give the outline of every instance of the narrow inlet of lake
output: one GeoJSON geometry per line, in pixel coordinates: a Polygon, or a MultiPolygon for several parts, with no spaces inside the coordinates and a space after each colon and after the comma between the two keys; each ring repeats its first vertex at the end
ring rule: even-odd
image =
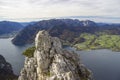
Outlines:
{"type": "Polygon", "coordinates": [[[11,38],[7,38],[9,39],[0,39],[0,55],[4,56],[7,62],[9,62],[12,66],[13,70],[15,74],[19,75],[20,71],[23,67],[24,63],[24,56],[22,54],[23,51],[27,48],[31,46],[31,45],[22,46],[20,47],[21,46],[16,46],[12,44],[11,40],[13,39],[11,38]]]}

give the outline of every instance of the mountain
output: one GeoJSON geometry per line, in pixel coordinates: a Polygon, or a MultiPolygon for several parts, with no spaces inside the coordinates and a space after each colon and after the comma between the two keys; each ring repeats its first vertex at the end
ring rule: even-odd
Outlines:
{"type": "Polygon", "coordinates": [[[31,25],[36,23],[38,21],[34,21],[32,22],[20,22],[21,25],[26,26],[31,25]]]}
{"type": "Polygon", "coordinates": [[[97,24],[95,22],[87,20],[88,21],[83,21],[68,19],[52,19],[50,20],[46,20],[40,21],[32,25],[29,25],[23,29],[23,30],[19,32],[17,36],[12,40],[13,44],[18,45],[23,45],[27,43],[30,43],[34,42],[35,35],[37,34],[39,30],[47,30],[49,32],[51,36],[55,36],[60,38],[61,39],[67,41],[65,40],[72,42],[73,40],[73,38],[78,37],[80,34],[81,33],[85,32],[89,33],[93,33],[95,32],[97,27],[96,28],[97,24]]]}
{"type": "Polygon", "coordinates": [[[93,80],[91,71],[86,68],[80,61],[80,57],[76,53],[65,50],[62,47],[62,45],[59,38],[55,37],[51,37],[48,33],[49,32],[43,31],[39,31],[35,39],[35,50],[31,53],[31,51],[28,51],[28,54],[32,54],[33,54],[33,56],[25,58],[25,63],[23,69],[22,69],[18,80],[93,80]]]}
{"type": "Polygon", "coordinates": [[[119,35],[120,33],[120,24],[114,24],[96,23],[92,21],[88,20],[82,21],[80,21],[76,19],[75,20],[71,19],[51,19],[49,20],[45,20],[37,22],[34,24],[29,25],[25,27],[22,31],[20,31],[16,37],[12,40],[13,44],[18,45],[23,45],[29,43],[33,43],[34,41],[35,36],[38,32],[40,30],[44,30],[48,31],[50,35],[54,37],[58,37],[66,43],[67,42],[68,44],[75,41],[74,40],[74,39],[79,37],[81,33],[86,33],[97,34],[102,32],[103,33],[115,35],[119,35]]]}
{"type": "Polygon", "coordinates": [[[23,27],[20,23],[7,21],[1,21],[0,24],[0,36],[3,35],[4,35],[16,32],[22,29],[24,26],[23,27]]]}
{"type": "Polygon", "coordinates": [[[17,79],[17,78],[16,74],[15,76],[12,70],[12,65],[11,67],[10,63],[6,62],[5,58],[1,55],[0,56],[0,79],[3,80],[13,80],[17,79]]]}

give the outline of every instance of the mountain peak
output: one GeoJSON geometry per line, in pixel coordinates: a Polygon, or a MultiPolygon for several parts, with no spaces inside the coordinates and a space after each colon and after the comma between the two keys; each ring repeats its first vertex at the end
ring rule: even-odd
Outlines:
{"type": "Polygon", "coordinates": [[[18,80],[81,80],[83,79],[88,80],[92,80],[91,77],[91,72],[81,64],[79,57],[76,53],[70,52],[62,48],[62,45],[59,38],[55,37],[51,37],[46,31],[39,31],[37,35],[36,36],[35,41],[35,45],[36,49],[34,53],[34,56],[30,58],[26,57],[24,67],[21,71],[21,75],[20,75],[18,80]]]}
{"type": "Polygon", "coordinates": [[[95,26],[98,25],[94,22],[89,20],[85,20],[80,22],[84,23],[83,24],[83,26],[87,26],[87,27],[91,26],[95,26]]]}

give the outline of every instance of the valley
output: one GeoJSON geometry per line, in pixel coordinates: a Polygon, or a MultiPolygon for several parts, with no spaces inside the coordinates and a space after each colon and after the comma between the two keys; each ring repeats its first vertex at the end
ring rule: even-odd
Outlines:
{"type": "Polygon", "coordinates": [[[35,47],[31,47],[35,42],[35,38],[38,31],[42,30],[46,30],[52,37],[56,37],[60,38],[61,43],[62,41],[63,46],[68,46],[63,49],[66,49],[70,51],[73,51],[79,54],[81,59],[81,62],[86,65],[85,66],[91,70],[92,70],[93,76],[95,80],[107,80],[105,79],[114,80],[119,80],[119,76],[117,76],[119,72],[119,65],[118,63],[120,55],[120,48],[119,44],[120,38],[120,25],[116,24],[103,24],[101,25],[92,21],[86,20],[88,21],[83,21],[68,19],[53,19],[49,20],[45,20],[37,22],[33,24],[28,25],[20,30],[16,31],[16,33],[12,32],[9,34],[14,34],[14,36],[8,34],[10,33],[6,34],[10,36],[6,37],[1,37],[0,42],[3,42],[1,43],[0,44],[0,53],[5,57],[6,61],[9,61],[13,68],[13,72],[17,75],[19,75],[22,68],[23,68],[24,64],[25,57],[32,58],[33,58],[34,54],[33,54],[36,48],[35,47]],[[107,63],[106,67],[103,66],[107,63]],[[106,75],[101,75],[104,73],[106,75]],[[110,69],[107,71],[105,70],[110,69]],[[115,68],[115,69],[112,68],[116,67],[115,68]],[[105,73],[103,72],[106,71],[105,73]]]}
{"type": "Polygon", "coordinates": [[[75,39],[74,44],[73,46],[77,48],[79,50],[88,50],[103,49],[109,49],[115,51],[120,51],[120,35],[111,35],[103,33],[97,34],[97,35],[85,33],[84,33],[80,35],[80,37],[75,39]]]}

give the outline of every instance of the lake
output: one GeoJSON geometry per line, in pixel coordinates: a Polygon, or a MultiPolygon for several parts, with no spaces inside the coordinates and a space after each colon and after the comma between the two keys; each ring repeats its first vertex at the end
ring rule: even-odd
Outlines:
{"type": "Polygon", "coordinates": [[[80,57],[83,64],[85,64],[86,67],[90,69],[93,73],[94,77],[95,80],[120,80],[120,62],[119,64],[120,58],[120,52],[112,52],[111,50],[103,49],[99,50],[83,51],[77,51],[73,48],[69,47],[66,47],[66,49],[74,51],[79,54],[80,54],[80,57]]]}
{"type": "Polygon", "coordinates": [[[12,38],[7,38],[9,39],[0,39],[0,54],[5,57],[6,61],[8,62],[12,65],[14,73],[18,75],[19,74],[22,67],[23,67],[24,61],[24,55],[23,57],[22,52],[28,47],[32,45],[21,46],[23,47],[13,45],[11,42],[12,38]]]}
{"type": "MultiPolygon", "coordinates": [[[[95,80],[120,80],[120,62],[119,64],[120,58],[120,52],[112,52],[111,50],[103,49],[99,50],[83,51],[77,51],[73,48],[69,47],[66,47],[67,50],[71,50],[76,52],[76,53],[80,54],[81,62],[88,68],[92,71],[94,76],[95,80]]],[[[20,71],[23,66],[24,62],[24,55],[23,57],[22,53],[26,48],[31,46],[32,45],[21,46],[23,47],[16,46],[11,43],[11,39],[13,38],[8,38],[10,39],[0,39],[0,54],[4,56],[5,58],[12,66],[15,74],[19,74],[20,71]]]]}

